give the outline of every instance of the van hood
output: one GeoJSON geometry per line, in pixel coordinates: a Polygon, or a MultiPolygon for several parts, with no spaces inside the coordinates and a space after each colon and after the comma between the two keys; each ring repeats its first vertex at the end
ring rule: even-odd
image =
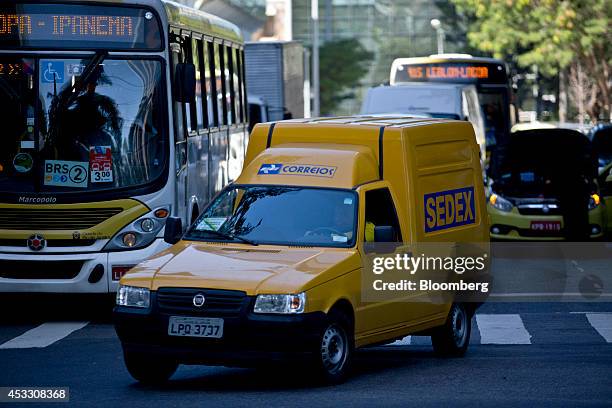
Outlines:
{"type": "Polygon", "coordinates": [[[134,270],[134,277],[143,275],[149,270],[151,280],[150,289],[155,290],[161,287],[195,287],[245,291],[249,295],[264,293],[298,293],[360,267],[360,258],[356,249],[318,248],[300,248],[269,246],[258,246],[217,244],[188,241],[181,241],[162,255],[142,264],[134,270]],[[154,264],[158,268],[151,268],[154,264]]]}

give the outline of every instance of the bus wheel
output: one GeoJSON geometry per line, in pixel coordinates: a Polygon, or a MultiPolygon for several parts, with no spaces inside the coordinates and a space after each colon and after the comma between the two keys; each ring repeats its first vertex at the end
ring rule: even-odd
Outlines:
{"type": "Polygon", "coordinates": [[[352,325],[349,318],[343,313],[337,310],[332,310],[328,316],[328,321],[322,333],[319,344],[318,371],[322,374],[324,382],[330,384],[336,384],[345,380],[351,362],[354,345],[352,331],[352,325]]]}
{"type": "Polygon", "coordinates": [[[435,330],[431,337],[433,346],[435,353],[441,356],[455,357],[462,356],[466,353],[469,343],[471,332],[471,317],[464,305],[459,303],[454,303],[451,308],[446,323],[435,330]]]}
{"type": "Polygon", "coordinates": [[[178,367],[178,363],[167,360],[160,360],[158,356],[135,353],[124,351],[124,359],[126,367],[131,376],[138,381],[144,384],[153,385],[163,384],[174,374],[178,367]]]}

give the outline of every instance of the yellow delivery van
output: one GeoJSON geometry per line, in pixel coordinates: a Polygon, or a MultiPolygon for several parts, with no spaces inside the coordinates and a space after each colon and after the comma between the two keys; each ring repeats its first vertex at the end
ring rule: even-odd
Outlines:
{"type": "Polygon", "coordinates": [[[220,192],[184,234],[179,218],[168,218],[164,238],[174,246],[137,266],[121,279],[114,316],[115,326],[123,348],[126,366],[133,377],[141,382],[158,383],[167,380],[181,364],[200,364],[245,366],[274,361],[302,361],[315,370],[323,381],[340,382],[346,375],[355,348],[388,342],[412,333],[431,334],[435,351],[443,355],[462,355],[467,349],[475,304],[452,302],[363,302],[361,274],[372,273],[363,267],[364,245],[370,242],[428,243],[437,242],[488,242],[489,230],[478,147],[471,124],[462,121],[401,117],[349,117],[293,120],[257,125],[252,133],[242,173],[236,181],[220,192]]]}

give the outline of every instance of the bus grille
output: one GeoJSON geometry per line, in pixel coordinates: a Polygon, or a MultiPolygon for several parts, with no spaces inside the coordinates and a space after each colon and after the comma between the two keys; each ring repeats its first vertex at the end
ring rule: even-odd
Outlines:
{"type": "Polygon", "coordinates": [[[1,260],[0,261],[0,277],[11,279],[74,279],[79,273],[83,265],[84,261],[80,260],[48,261],[1,260]]]}
{"type": "Polygon", "coordinates": [[[31,209],[9,208],[0,208],[0,229],[13,230],[81,230],[90,228],[123,211],[122,208],[98,208],[76,209],[31,209]]]}
{"type": "Polygon", "coordinates": [[[181,314],[213,316],[230,317],[235,317],[239,316],[242,309],[247,307],[249,303],[249,299],[245,292],[239,291],[186,288],[160,288],[157,292],[157,302],[159,310],[164,313],[181,314]],[[197,307],[193,305],[193,297],[201,292],[205,297],[205,304],[201,307],[197,307]]]}

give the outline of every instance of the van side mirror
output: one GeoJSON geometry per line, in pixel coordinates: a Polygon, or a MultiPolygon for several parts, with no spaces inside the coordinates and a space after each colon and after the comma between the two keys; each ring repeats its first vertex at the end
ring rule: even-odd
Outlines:
{"type": "Polygon", "coordinates": [[[375,226],[374,231],[374,242],[395,242],[395,232],[393,226],[375,226]]]}
{"type": "Polygon", "coordinates": [[[164,241],[169,244],[173,245],[180,241],[183,234],[182,225],[182,219],[177,217],[169,217],[166,221],[164,235],[164,241]]]}
{"type": "Polygon", "coordinates": [[[196,76],[195,65],[191,63],[178,63],[175,67],[174,81],[175,99],[178,102],[188,103],[195,101],[196,89],[196,76]]]}

